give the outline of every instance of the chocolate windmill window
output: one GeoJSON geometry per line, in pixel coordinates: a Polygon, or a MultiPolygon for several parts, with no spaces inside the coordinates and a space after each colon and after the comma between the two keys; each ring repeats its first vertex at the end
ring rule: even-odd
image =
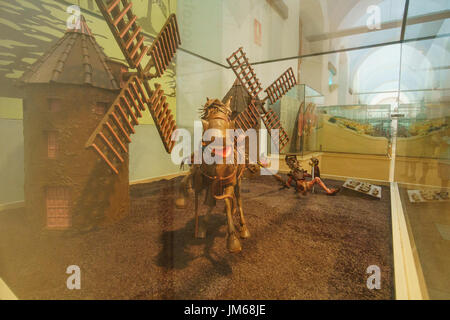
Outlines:
{"type": "Polygon", "coordinates": [[[46,191],[46,198],[47,220],[47,228],[65,228],[70,227],[71,223],[70,210],[70,191],[68,187],[58,186],[60,187],[48,187],[46,191]]]}
{"type": "Polygon", "coordinates": [[[48,99],[48,103],[49,111],[52,112],[57,112],[61,110],[61,107],[62,99],[58,98],[50,98],[48,99]]]}
{"type": "Polygon", "coordinates": [[[107,111],[110,104],[111,103],[101,102],[97,102],[94,107],[93,113],[100,115],[104,115],[107,111]]]}
{"type": "Polygon", "coordinates": [[[59,149],[57,136],[57,132],[55,131],[48,131],[47,134],[47,150],[48,158],[50,159],[54,159],[57,157],[58,149],[59,149]]]}

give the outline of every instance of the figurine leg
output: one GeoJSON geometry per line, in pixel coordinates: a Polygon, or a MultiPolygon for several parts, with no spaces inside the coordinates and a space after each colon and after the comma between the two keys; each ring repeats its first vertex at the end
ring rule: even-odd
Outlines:
{"type": "Polygon", "coordinates": [[[302,188],[301,182],[297,180],[296,182],[295,180],[295,190],[296,192],[300,192],[302,188]]]}
{"type": "Polygon", "coordinates": [[[328,195],[334,195],[339,192],[340,189],[330,189],[326,187],[326,186],[320,178],[317,177],[308,183],[308,187],[312,188],[311,187],[316,183],[318,184],[324,189],[328,195]]]}
{"type": "Polygon", "coordinates": [[[290,188],[293,178],[289,176],[289,177],[284,186],[284,188],[290,188]]]}
{"type": "MultiPolygon", "coordinates": [[[[237,236],[236,237],[236,232],[232,217],[232,197],[227,197],[226,199],[225,197],[225,202],[227,213],[228,231],[227,246],[228,250],[232,253],[236,253],[241,251],[242,249],[240,242],[237,236]]],[[[224,192],[225,194],[234,196],[234,188],[233,186],[229,186],[225,188],[224,192]]]]}
{"type": "Polygon", "coordinates": [[[302,193],[305,197],[306,196],[308,191],[310,190],[310,189],[306,181],[304,180],[303,180],[300,182],[302,193]]]}
{"type": "Polygon", "coordinates": [[[240,230],[240,237],[246,239],[250,237],[250,233],[247,227],[246,222],[244,216],[242,205],[242,201],[240,191],[240,180],[236,183],[235,190],[235,194],[236,198],[237,208],[239,210],[240,216],[240,225],[241,229],[240,230]]]}

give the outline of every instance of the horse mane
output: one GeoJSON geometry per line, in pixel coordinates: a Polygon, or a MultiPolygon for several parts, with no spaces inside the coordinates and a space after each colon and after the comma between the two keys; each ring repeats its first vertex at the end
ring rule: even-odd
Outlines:
{"type": "Polygon", "coordinates": [[[227,105],[223,103],[218,99],[207,99],[207,100],[206,104],[202,107],[200,108],[201,118],[201,119],[206,120],[210,117],[211,114],[218,113],[224,113],[224,114],[229,116],[231,115],[231,111],[227,106],[227,105]]]}

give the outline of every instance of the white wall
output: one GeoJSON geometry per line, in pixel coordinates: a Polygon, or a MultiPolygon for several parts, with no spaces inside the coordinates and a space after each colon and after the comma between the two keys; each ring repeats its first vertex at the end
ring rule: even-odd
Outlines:
{"type": "MultiPolygon", "coordinates": [[[[180,30],[183,48],[227,66],[226,58],[239,48],[243,47],[250,62],[294,56],[298,54],[299,48],[299,0],[289,0],[285,1],[289,8],[289,17],[285,21],[265,0],[228,0],[224,1],[218,0],[203,1],[197,0],[179,0],[177,8],[177,15],[180,22],[180,30]],[[261,45],[256,44],[254,40],[254,23],[255,19],[261,23],[261,45]]],[[[230,70],[179,51],[177,55],[177,122],[180,127],[193,128],[193,120],[198,120],[198,108],[203,105],[207,97],[221,99],[232,85],[235,79],[234,73],[230,70]]],[[[253,66],[264,88],[271,84],[277,77],[289,67],[297,71],[297,59],[281,62],[253,66]]]]}

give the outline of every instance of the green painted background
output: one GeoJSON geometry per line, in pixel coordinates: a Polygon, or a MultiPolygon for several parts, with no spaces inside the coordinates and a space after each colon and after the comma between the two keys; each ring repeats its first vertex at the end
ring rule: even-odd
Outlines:
{"type": "MultiPolygon", "coordinates": [[[[106,23],[98,10],[94,0],[0,0],[0,204],[23,200],[24,178],[23,156],[22,92],[16,83],[26,69],[47,51],[55,41],[61,38],[66,30],[66,23],[71,14],[66,11],[69,5],[78,5],[98,43],[102,46],[108,57],[126,62],[106,23]]],[[[146,111],[144,119],[140,119],[140,125],[136,127],[136,133],[130,146],[130,181],[145,179],[179,172],[179,168],[171,162],[170,157],[164,149],[150,115],[146,111]]],[[[142,27],[149,45],[164,24],[169,14],[176,12],[177,0],[133,0],[133,13],[138,16],[138,24],[142,27]]],[[[171,109],[176,113],[175,71],[177,66],[173,62],[166,71],[163,77],[156,80],[163,88],[168,97],[171,109]]]]}
{"type": "MultiPolygon", "coordinates": [[[[107,56],[125,62],[123,56],[99,10],[94,0],[74,0],[70,1],[60,0],[17,0],[13,1],[7,0],[0,0],[0,52],[0,118],[15,119],[22,119],[22,113],[21,92],[14,84],[25,70],[47,51],[55,41],[62,37],[66,29],[66,23],[71,15],[66,9],[71,5],[78,5],[97,41],[104,49],[107,56]]],[[[133,0],[133,13],[138,16],[138,23],[149,37],[146,38],[151,42],[151,37],[155,37],[170,14],[176,12],[176,0],[133,0]]],[[[175,92],[175,66],[173,62],[162,78],[156,80],[163,88],[168,97],[169,104],[174,112],[176,107],[175,92]]],[[[140,123],[147,124],[152,123],[150,115],[145,112],[145,117],[140,123]]]]}

